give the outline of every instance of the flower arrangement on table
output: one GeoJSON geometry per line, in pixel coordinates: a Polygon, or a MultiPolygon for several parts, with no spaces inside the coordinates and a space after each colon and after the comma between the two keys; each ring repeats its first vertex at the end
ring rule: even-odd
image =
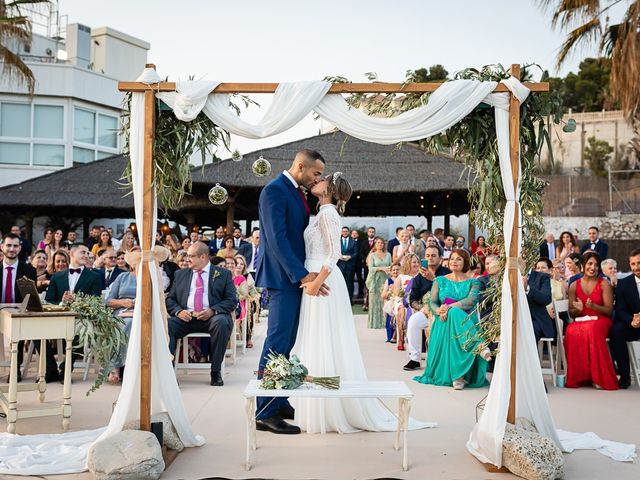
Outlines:
{"type": "Polygon", "coordinates": [[[76,334],[78,338],[78,348],[89,348],[91,354],[101,369],[92,387],[87,391],[87,395],[97,390],[105,381],[109,372],[108,365],[119,357],[122,347],[127,345],[127,336],[123,329],[124,325],[124,319],[113,315],[113,310],[105,305],[101,297],[77,293],[73,302],[69,305],[72,311],[77,313],[79,317],[76,322],[76,334]]]}
{"type": "Polygon", "coordinates": [[[267,357],[268,361],[263,372],[263,376],[260,383],[261,388],[270,390],[277,389],[293,390],[299,387],[305,383],[311,383],[329,389],[339,389],[340,385],[340,377],[314,377],[308,375],[308,369],[302,364],[297,356],[292,354],[289,360],[283,355],[270,351],[267,357]]]}

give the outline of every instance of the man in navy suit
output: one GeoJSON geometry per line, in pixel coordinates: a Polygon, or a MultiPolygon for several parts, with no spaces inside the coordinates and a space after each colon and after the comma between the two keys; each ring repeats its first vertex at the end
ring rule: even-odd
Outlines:
{"type": "Polygon", "coordinates": [[[211,386],[220,386],[224,384],[221,373],[221,367],[227,346],[233,327],[232,313],[238,304],[237,293],[229,270],[212,265],[209,260],[209,248],[205,243],[198,241],[191,245],[187,251],[189,268],[176,271],[173,284],[166,301],[167,312],[171,316],[168,323],[169,347],[172,356],[175,352],[177,340],[191,333],[201,332],[210,334],[211,340],[210,354],[211,366],[211,386]]]}
{"type": "Polygon", "coordinates": [[[250,240],[250,243],[246,242],[239,247],[238,254],[243,255],[246,261],[247,267],[247,272],[254,274],[256,270],[259,251],[260,249],[260,231],[256,228],[252,233],[250,240]]]}
{"type": "Polygon", "coordinates": [[[548,232],[545,237],[545,241],[540,246],[539,250],[540,258],[547,258],[552,261],[556,258],[556,244],[553,233],[548,232]]]}
{"type": "Polygon", "coordinates": [[[603,260],[607,258],[608,250],[608,245],[602,241],[599,237],[599,230],[596,226],[591,226],[588,230],[588,241],[583,244],[581,248],[581,254],[583,254],[588,250],[592,250],[596,252],[600,257],[603,260]]]}
{"type": "MultiPolygon", "coordinates": [[[[303,233],[309,221],[309,206],[300,185],[310,190],[321,178],[325,164],[323,157],[316,151],[305,149],[297,153],[290,168],[264,187],[259,198],[259,214],[261,235],[256,274],[256,285],[267,289],[269,298],[268,330],[259,364],[259,379],[265,367],[269,352],[288,356],[295,343],[299,321],[300,307],[302,294],[301,283],[312,281],[317,276],[317,272],[308,272],[304,266],[305,258],[305,246],[303,233]]],[[[293,418],[293,409],[286,398],[257,397],[256,429],[281,434],[299,434],[301,429],[284,421],[293,418]]]]}
{"type": "Polygon", "coordinates": [[[215,231],[215,237],[209,243],[209,254],[214,257],[220,249],[224,247],[224,230],[222,226],[219,226],[215,231]]]}
{"type": "Polygon", "coordinates": [[[620,376],[619,383],[620,388],[627,389],[630,385],[630,369],[627,342],[640,340],[640,249],[634,249],[629,256],[629,263],[632,274],[618,281],[615,290],[615,310],[614,321],[610,333],[610,344],[613,356],[620,376]]]}
{"type": "Polygon", "coordinates": [[[101,268],[95,268],[93,271],[99,274],[102,282],[102,290],[109,288],[118,276],[125,271],[116,266],[116,262],[117,256],[115,250],[111,249],[105,249],[98,252],[99,261],[104,266],[101,268]]]}
{"type": "Polygon", "coordinates": [[[341,244],[341,256],[337,263],[338,267],[344,276],[350,300],[352,301],[353,297],[354,283],[353,279],[355,271],[357,248],[357,244],[350,236],[350,231],[348,227],[342,227],[340,242],[341,244]]]}
{"type": "MultiPolygon", "coordinates": [[[[27,277],[35,282],[37,281],[36,269],[30,264],[19,261],[20,252],[22,247],[21,239],[17,234],[11,233],[4,234],[1,250],[4,258],[0,263],[0,303],[21,303],[23,299],[21,294],[16,285],[16,280],[23,277],[27,277]]],[[[24,341],[20,341],[18,347],[18,365],[22,365],[24,346],[24,341]]],[[[21,373],[18,367],[17,381],[21,382],[21,373]]]]}
{"type": "Polygon", "coordinates": [[[556,338],[556,329],[554,320],[550,316],[546,308],[551,302],[551,291],[550,272],[552,268],[552,261],[544,257],[537,262],[535,270],[531,272],[529,276],[524,278],[524,285],[531,316],[536,343],[537,344],[541,338],[556,338]]]}
{"type": "Polygon", "coordinates": [[[398,238],[398,236],[401,230],[403,230],[403,227],[397,227],[395,231],[395,237],[388,242],[387,245],[387,249],[390,254],[393,255],[393,251],[394,247],[400,244],[400,242],[398,238]]]}

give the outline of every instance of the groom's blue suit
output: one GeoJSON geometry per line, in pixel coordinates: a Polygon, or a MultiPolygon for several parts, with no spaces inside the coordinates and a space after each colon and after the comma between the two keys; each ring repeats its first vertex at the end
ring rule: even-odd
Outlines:
{"type": "MultiPolygon", "coordinates": [[[[268,331],[259,365],[259,372],[263,372],[266,364],[266,358],[270,351],[283,354],[288,357],[295,343],[299,321],[301,298],[300,280],[309,273],[304,267],[305,255],[305,246],[303,234],[309,220],[302,197],[290,179],[281,174],[262,189],[259,201],[259,216],[261,232],[260,247],[256,270],[256,285],[267,289],[269,297],[268,331]]],[[[288,405],[287,398],[259,397],[257,404],[257,420],[269,418],[277,414],[280,409],[288,405]]]]}

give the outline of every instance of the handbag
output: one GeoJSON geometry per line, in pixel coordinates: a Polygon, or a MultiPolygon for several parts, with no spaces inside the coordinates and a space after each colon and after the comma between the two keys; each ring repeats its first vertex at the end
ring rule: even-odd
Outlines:
{"type": "Polygon", "coordinates": [[[382,308],[383,312],[387,314],[388,315],[393,316],[393,312],[395,303],[395,299],[394,298],[390,298],[383,303],[383,307],[382,308]]]}

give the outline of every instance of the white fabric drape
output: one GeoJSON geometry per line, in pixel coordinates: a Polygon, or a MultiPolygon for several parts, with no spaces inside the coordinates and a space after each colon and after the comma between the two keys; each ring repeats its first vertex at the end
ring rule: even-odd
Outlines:
{"type": "MultiPolygon", "coordinates": [[[[152,338],[151,383],[152,414],[167,411],[182,442],[187,446],[198,446],[204,444],[204,438],[193,433],[182,399],[175,375],[167,342],[161,308],[157,295],[152,295],[152,338]]],[[[116,406],[107,429],[99,439],[105,438],[121,430],[126,422],[139,418],[140,382],[139,374],[141,359],[141,304],[136,302],[127,353],[126,363],[127,367],[116,406]]],[[[143,219],[143,200],[145,188],[143,176],[144,146],[144,125],[145,117],[143,93],[133,93],[130,114],[130,150],[135,216],[140,239],[146,234],[143,219]]],[[[163,288],[159,283],[156,263],[148,255],[142,259],[148,262],[153,293],[163,288]]],[[[151,239],[155,238],[157,219],[157,206],[155,200],[151,225],[151,239]]],[[[142,298],[142,267],[138,271],[136,298],[142,298]]],[[[154,81],[152,76],[145,74],[149,83],[154,81]]]]}

